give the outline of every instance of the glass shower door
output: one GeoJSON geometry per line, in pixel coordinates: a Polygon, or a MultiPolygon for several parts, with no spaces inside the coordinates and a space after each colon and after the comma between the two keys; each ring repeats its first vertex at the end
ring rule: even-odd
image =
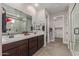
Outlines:
{"type": "Polygon", "coordinates": [[[72,41],[71,39],[72,43],[71,41],[72,46],[72,50],[74,55],[79,55],[79,4],[76,4],[72,12],[72,41]]]}

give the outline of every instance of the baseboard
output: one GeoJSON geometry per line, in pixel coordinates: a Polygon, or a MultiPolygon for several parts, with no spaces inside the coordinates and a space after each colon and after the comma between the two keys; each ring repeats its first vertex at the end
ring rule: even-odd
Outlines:
{"type": "Polygon", "coordinates": [[[54,42],[56,40],[52,39],[54,40],[50,40],[50,42],[54,42]]]}
{"type": "Polygon", "coordinates": [[[55,37],[55,39],[62,39],[64,38],[55,37]]]}
{"type": "Polygon", "coordinates": [[[67,44],[68,46],[68,43],[67,42],[63,42],[63,44],[67,44]]]}
{"type": "Polygon", "coordinates": [[[68,45],[69,43],[69,41],[65,41],[65,39],[63,39],[63,43],[68,45]]]}

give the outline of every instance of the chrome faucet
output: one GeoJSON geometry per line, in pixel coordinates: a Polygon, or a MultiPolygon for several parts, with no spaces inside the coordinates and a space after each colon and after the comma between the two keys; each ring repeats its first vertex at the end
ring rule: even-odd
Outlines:
{"type": "Polygon", "coordinates": [[[14,34],[9,34],[9,38],[14,38],[14,34]]]}
{"type": "Polygon", "coordinates": [[[9,33],[8,31],[9,38],[14,38],[14,34],[10,33],[11,29],[8,29],[9,33]]]}

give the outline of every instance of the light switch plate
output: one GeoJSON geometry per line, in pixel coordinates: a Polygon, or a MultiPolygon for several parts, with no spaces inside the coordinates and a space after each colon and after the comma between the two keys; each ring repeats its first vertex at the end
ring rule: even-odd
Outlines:
{"type": "Polygon", "coordinates": [[[79,35],[79,28],[74,28],[74,33],[75,35],[79,35]]]}

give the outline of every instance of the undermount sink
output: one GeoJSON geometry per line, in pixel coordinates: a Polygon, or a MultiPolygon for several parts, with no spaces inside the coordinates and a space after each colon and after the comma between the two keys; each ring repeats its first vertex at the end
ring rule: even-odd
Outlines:
{"type": "Polygon", "coordinates": [[[13,37],[7,36],[2,36],[2,44],[4,44],[10,42],[21,40],[26,37],[23,35],[14,35],[13,37]]]}
{"type": "Polygon", "coordinates": [[[30,38],[40,35],[45,34],[43,33],[39,33],[33,34],[35,33],[29,33],[29,35],[19,34],[15,34],[13,38],[12,36],[10,39],[9,35],[3,36],[2,37],[2,44],[5,44],[17,41],[30,38]]]}
{"type": "Polygon", "coordinates": [[[14,35],[9,35],[9,38],[14,38],[14,35]]]}

